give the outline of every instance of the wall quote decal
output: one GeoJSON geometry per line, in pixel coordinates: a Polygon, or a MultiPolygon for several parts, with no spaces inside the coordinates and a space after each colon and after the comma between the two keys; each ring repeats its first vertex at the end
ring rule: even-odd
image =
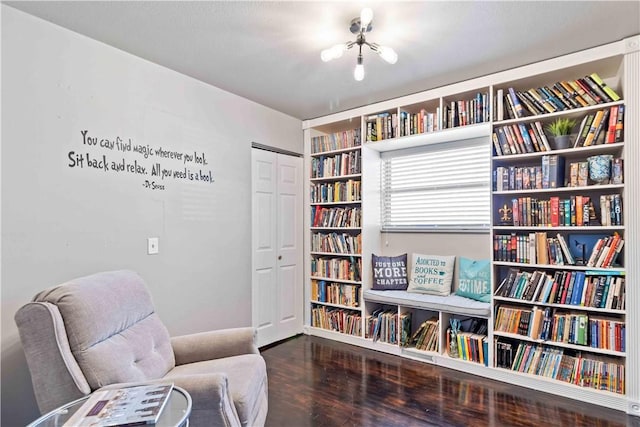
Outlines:
{"type": "Polygon", "coordinates": [[[144,178],[142,185],[145,189],[156,190],[165,190],[167,180],[183,180],[208,184],[213,184],[215,180],[205,153],[193,150],[185,151],[178,151],[159,146],[155,147],[148,144],[137,144],[130,138],[125,140],[118,135],[113,139],[99,137],[90,134],[88,130],[80,130],[84,151],[68,151],[69,168],[96,169],[108,172],[131,174],[139,175],[144,178]],[[132,158],[134,154],[140,158],[132,158]]]}

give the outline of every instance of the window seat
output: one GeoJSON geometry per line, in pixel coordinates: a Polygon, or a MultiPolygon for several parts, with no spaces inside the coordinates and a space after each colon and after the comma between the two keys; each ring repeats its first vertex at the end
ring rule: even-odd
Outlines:
{"type": "Polygon", "coordinates": [[[397,305],[407,307],[467,315],[477,317],[488,318],[491,312],[490,303],[486,303],[459,296],[452,294],[448,296],[440,296],[416,293],[398,290],[379,291],[370,289],[364,291],[364,301],[397,305]]]}

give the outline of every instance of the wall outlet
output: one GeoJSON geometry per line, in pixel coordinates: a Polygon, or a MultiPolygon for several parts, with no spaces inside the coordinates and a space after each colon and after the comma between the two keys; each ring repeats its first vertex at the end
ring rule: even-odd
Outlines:
{"type": "Polygon", "coordinates": [[[159,239],[156,237],[150,237],[152,238],[148,238],[148,253],[149,255],[154,254],[158,254],[159,250],[158,243],[159,245],[159,239]]]}

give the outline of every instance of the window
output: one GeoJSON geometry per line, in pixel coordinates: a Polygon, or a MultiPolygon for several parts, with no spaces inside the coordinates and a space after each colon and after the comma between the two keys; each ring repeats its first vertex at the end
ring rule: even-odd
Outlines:
{"type": "Polygon", "coordinates": [[[468,140],[436,144],[424,147],[382,153],[382,207],[382,231],[488,231],[490,219],[490,150],[488,138],[477,138],[468,140]]]}

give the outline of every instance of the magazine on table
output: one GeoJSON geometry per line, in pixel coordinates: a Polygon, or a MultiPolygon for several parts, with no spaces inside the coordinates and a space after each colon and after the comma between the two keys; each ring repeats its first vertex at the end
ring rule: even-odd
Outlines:
{"type": "Polygon", "coordinates": [[[156,424],[173,388],[173,383],[169,384],[153,384],[98,391],[94,392],[62,427],[81,427],[98,426],[102,427],[121,426],[133,426],[149,424],[156,424]]]}

